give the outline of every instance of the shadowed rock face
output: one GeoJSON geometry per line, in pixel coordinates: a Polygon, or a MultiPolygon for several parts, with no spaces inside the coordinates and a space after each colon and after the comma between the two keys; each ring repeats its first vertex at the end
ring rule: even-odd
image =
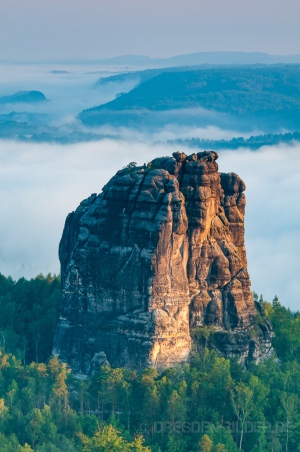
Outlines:
{"type": "Polygon", "coordinates": [[[258,359],[270,352],[270,326],[256,308],[251,294],[244,241],[245,184],[238,175],[218,173],[216,152],[201,152],[190,156],[177,152],[173,156],[155,159],[146,167],[124,168],[113,177],[98,196],[94,194],[82,202],[75,212],[68,215],[60,245],[59,253],[61,264],[63,299],[54,344],[54,353],[73,367],[75,372],[92,373],[104,363],[138,369],[152,365],[162,368],[186,361],[191,349],[191,331],[197,327],[212,326],[216,332],[215,346],[223,356],[239,356],[241,360],[258,359]],[[258,314],[261,320],[258,327],[258,314]]]}

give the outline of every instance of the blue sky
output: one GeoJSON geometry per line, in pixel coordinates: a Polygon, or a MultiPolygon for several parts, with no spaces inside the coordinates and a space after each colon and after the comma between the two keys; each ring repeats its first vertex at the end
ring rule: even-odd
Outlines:
{"type": "Polygon", "coordinates": [[[300,4],[298,0],[143,0],[0,0],[0,60],[8,59],[23,60],[45,60],[59,58],[103,58],[127,54],[139,54],[162,57],[201,51],[261,51],[273,54],[291,54],[300,53],[300,4]]]}

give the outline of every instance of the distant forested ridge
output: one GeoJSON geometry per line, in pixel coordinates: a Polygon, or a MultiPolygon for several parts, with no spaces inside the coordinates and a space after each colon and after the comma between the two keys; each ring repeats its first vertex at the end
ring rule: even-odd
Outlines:
{"type": "Polygon", "coordinates": [[[213,52],[200,52],[180,55],[164,58],[156,58],[140,55],[125,55],[97,61],[97,63],[117,65],[135,66],[142,67],[165,67],[201,65],[219,65],[272,64],[286,64],[291,63],[293,64],[300,63],[300,55],[272,55],[261,52],[220,52],[217,51],[213,52]]]}
{"type": "MultiPolygon", "coordinates": [[[[117,139],[129,136],[124,131],[129,128],[133,132],[145,133],[146,139],[168,128],[181,131],[180,137],[188,130],[213,126],[225,130],[234,130],[239,135],[254,134],[257,130],[263,135],[278,135],[288,132],[294,133],[300,130],[300,64],[279,64],[277,65],[236,65],[158,68],[129,72],[103,77],[94,83],[95,99],[102,93],[111,88],[117,97],[110,102],[84,110],[78,115],[79,121],[58,126],[53,121],[52,114],[24,111],[9,111],[10,104],[16,109],[19,102],[23,103],[22,109],[26,110],[26,103],[45,101],[44,93],[36,91],[24,91],[0,98],[0,105],[4,104],[0,118],[0,138],[34,142],[43,142],[72,143],[98,140],[110,138],[117,139]],[[94,127],[110,125],[101,132],[94,127]],[[118,93],[118,89],[127,91],[134,86],[130,91],[118,93]],[[102,132],[110,129],[110,135],[102,132]]],[[[226,143],[213,144],[222,149],[226,143]]],[[[250,147],[256,148],[253,142],[250,147]]],[[[203,143],[205,150],[207,143],[203,143]]]]}
{"type": "Polygon", "coordinates": [[[201,68],[198,66],[181,66],[177,67],[170,67],[140,70],[138,71],[123,72],[118,74],[111,75],[102,77],[96,82],[95,87],[104,87],[112,83],[120,83],[130,81],[136,81],[137,85],[145,82],[165,72],[184,72],[191,71],[201,68]]]}
{"type": "Polygon", "coordinates": [[[186,146],[193,148],[198,148],[208,150],[237,149],[241,148],[245,148],[253,150],[257,150],[263,146],[270,146],[277,145],[283,143],[291,144],[294,142],[300,142],[300,132],[293,132],[295,133],[273,134],[268,134],[264,135],[252,136],[248,138],[239,137],[228,140],[221,139],[221,140],[200,139],[200,138],[185,139],[169,140],[166,142],[169,144],[176,144],[186,146]]]}
{"type": "MultiPolygon", "coordinates": [[[[83,111],[78,117],[84,124],[92,126],[104,124],[122,125],[130,125],[136,120],[140,125],[146,120],[145,111],[152,112],[169,112],[173,110],[182,111],[200,108],[221,114],[229,115],[237,121],[246,120],[261,126],[271,127],[271,123],[295,129],[300,126],[300,65],[278,65],[276,66],[244,66],[203,68],[195,70],[163,72],[141,83],[131,91],[123,94],[111,102],[83,111]]],[[[194,122],[197,116],[195,111],[194,122]]]]}
{"type": "Polygon", "coordinates": [[[153,110],[167,110],[179,108],[190,108],[201,107],[224,112],[231,112],[241,114],[276,108],[275,111],[288,107],[300,106],[300,66],[273,66],[271,67],[236,67],[201,69],[196,70],[163,72],[151,78],[129,92],[104,105],[93,108],[99,110],[103,109],[122,110],[141,108],[153,110]],[[254,98],[253,93],[257,94],[254,98]]]}
{"type": "Polygon", "coordinates": [[[114,83],[120,83],[130,81],[137,81],[137,84],[142,83],[153,78],[161,73],[171,69],[148,69],[141,71],[134,71],[117,74],[104,77],[102,77],[96,82],[95,87],[103,87],[109,84],[114,83]]]}
{"type": "MultiPolygon", "coordinates": [[[[72,131],[61,130],[53,126],[45,126],[44,123],[47,119],[40,115],[39,119],[36,114],[17,113],[13,113],[0,115],[0,138],[7,139],[11,139],[28,142],[45,143],[54,142],[52,143],[66,144],[82,142],[90,142],[110,139],[123,141],[123,138],[119,135],[92,133],[94,132],[72,131]],[[29,123],[32,119],[36,125],[29,123]]],[[[208,150],[214,150],[247,148],[252,150],[256,150],[263,146],[271,146],[283,143],[290,144],[300,141],[300,132],[257,135],[252,136],[248,138],[240,137],[232,138],[231,140],[219,139],[219,140],[195,138],[184,139],[164,140],[168,144],[172,144],[208,150]]]]}
{"type": "Polygon", "coordinates": [[[0,275],[1,324],[0,377],[0,452],[135,452],[262,452],[299,451],[300,421],[300,314],[282,306],[277,297],[270,303],[254,294],[254,299],[266,313],[274,328],[273,345],[276,353],[272,358],[256,365],[252,363],[246,370],[235,360],[226,360],[207,348],[207,338],[214,335],[213,328],[197,329],[194,334],[194,347],[190,362],[181,367],[170,368],[160,374],[154,369],[147,369],[141,374],[124,369],[101,368],[100,372],[87,379],[75,375],[55,357],[51,357],[51,347],[60,299],[60,282],[58,277],[41,275],[29,281],[23,278],[16,281],[0,275]],[[24,344],[27,351],[24,355],[24,344]]]}
{"type": "Polygon", "coordinates": [[[46,101],[46,97],[42,92],[33,90],[31,91],[20,91],[11,95],[0,97],[0,104],[22,103],[34,103],[39,102],[46,101]]]}

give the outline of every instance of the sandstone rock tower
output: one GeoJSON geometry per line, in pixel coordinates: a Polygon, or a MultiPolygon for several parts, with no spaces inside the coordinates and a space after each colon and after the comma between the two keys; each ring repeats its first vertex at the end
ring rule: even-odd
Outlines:
{"type": "Polygon", "coordinates": [[[201,152],[187,156],[176,151],[173,156],[155,159],[145,167],[128,167],[118,171],[98,195],[94,194],[82,202],[75,212],[68,215],[59,249],[61,267],[63,298],[54,344],[54,353],[78,372],[88,374],[104,363],[138,369],[153,365],[161,369],[187,360],[191,349],[191,331],[207,325],[213,327],[215,332],[214,347],[224,356],[237,356],[242,360],[259,359],[270,351],[270,326],[254,303],[250,287],[244,240],[245,185],[238,175],[218,173],[217,152],[201,152]]]}

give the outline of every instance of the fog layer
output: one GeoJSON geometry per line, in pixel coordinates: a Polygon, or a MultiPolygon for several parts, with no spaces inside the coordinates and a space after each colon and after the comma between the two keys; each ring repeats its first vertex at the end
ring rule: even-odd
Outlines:
{"type": "Polygon", "coordinates": [[[93,65],[81,65],[27,64],[0,64],[0,97],[10,95],[20,91],[39,90],[47,97],[47,102],[39,104],[8,104],[0,106],[0,114],[7,114],[13,111],[33,113],[43,113],[48,115],[46,122],[48,124],[60,125],[74,121],[75,117],[83,110],[112,100],[120,92],[132,90],[139,80],[131,80],[120,83],[106,85],[105,88],[97,87],[95,85],[98,79],[118,72],[118,68],[93,65]]]}
{"type": "MultiPolygon", "coordinates": [[[[157,156],[171,155],[175,148],[162,145],[153,145],[108,140],[99,142],[64,146],[58,145],[17,143],[9,141],[0,141],[0,193],[2,218],[0,225],[0,272],[15,278],[22,276],[31,277],[39,273],[59,272],[59,263],[57,255],[58,246],[67,214],[78,206],[79,202],[94,192],[100,193],[102,187],[117,170],[132,161],[142,164],[157,156]]],[[[247,184],[246,240],[249,268],[253,289],[271,301],[276,293],[284,304],[298,310],[298,298],[300,291],[299,271],[300,255],[300,217],[298,195],[300,191],[300,144],[290,147],[286,146],[267,148],[254,152],[243,149],[236,151],[222,151],[218,160],[221,172],[237,172],[247,184]]],[[[193,152],[186,148],[185,153],[193,152]]]]}

